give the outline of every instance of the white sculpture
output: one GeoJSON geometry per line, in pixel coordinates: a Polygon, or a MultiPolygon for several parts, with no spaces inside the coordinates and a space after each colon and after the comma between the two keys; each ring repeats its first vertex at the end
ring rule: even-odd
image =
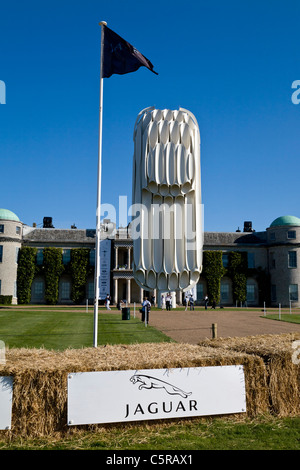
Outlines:
{"type": "Polygon", "coordinates": [[[162,292],[179,290],[186,291],[195,286],[199,279],[202,267],[203,238],[200,171],[200,135],[196,119],[190,112],[182,108],[178,110],[159,110],[152,107],[139,112],[134,129],[133,192],[133,205],[135,214],[140,214],[131,222],[131,235],[133,239],[133,272],[136,282],[145,290],[157,289],[162,292]]]}

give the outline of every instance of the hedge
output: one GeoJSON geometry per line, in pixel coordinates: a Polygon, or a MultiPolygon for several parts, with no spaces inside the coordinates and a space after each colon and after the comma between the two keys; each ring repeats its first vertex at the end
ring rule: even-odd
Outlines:
{"type": "Polygon", "coordinates": [[[59,280],[62,273],[64,269],[62,259],[62,249],[49,247],[51,248],[45,248],[43,252],[44,256],[44,261],[43,263],[45,279],[45,299],[46,303],[53,305],[58,302],[59,290],[59,280]]]}
{"type": "Polygon", "coordinates": [[[30,302],[31,296],[31,287],[36,271],[36,259],[37,249],[30,247],[22,247],[19,251],[18,259],[17,282],[17,295],[19,304],[26,304],[30,302]]]}
{"type": "Polygon", "coordinates": [[[218,304],[220,301],[220,285],[221,279],[225,273],[225,269],[222,262],[222,251],[203,251],[203,275],[206,279],[207,283],[207,294],[211,302],[214,301],[218,304]]]}
{"type": "Polygon", "coordinates": [[[71,298],[74,303],[81,303],[84,299],[86,294],[85,293],[87,278],[89,271],[89,256],[90,250],[81,248],[81,249],[71,249],[71,255],[70,270],[72,278],[71,298]]]}
{"type": "Polygon", "coordinates": [[[233,301],[244,302],[247,300],[247,268],[248,270],[247,253],[245,252],[229,252],[229,260],[228,273],[232,280],[233,286],[233,301]]]}
{"type": "Polygon", "coordinates": [[[12,295],[0,295],[0,305],[11,305],[12,303],[12,295]]]}

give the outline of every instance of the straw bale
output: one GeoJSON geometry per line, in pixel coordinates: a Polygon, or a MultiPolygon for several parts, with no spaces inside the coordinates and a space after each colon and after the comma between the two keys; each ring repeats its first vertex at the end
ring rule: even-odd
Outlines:
{"type": "Polygon", "coordinates": [[[120,345],[109,345],[96,348],[70,349],[60,352],[41,349],[12,349],[7,351],[5,365],[0,366],[0,375],[10,375],[14,377],[13,411],[11,434],[25,436],[43,436],[55,433],[68,431],[67,422],[67,373],[91,371],[166,368],[171,368],[232,365],[243,365],[245,372],[247,408],[247,415],[252,416],[268,411],[268,393],[266,385],[266,378],[265,367],[262,359],[257,356],[225,348],[173,343],[148,344],[120,345]]]}
{"type": "Polygon", "coordinates": [[[289,333],[285,334],[270,334],[240,337],[233,337],[219,338],[211,340],[204,340],[198,343],[200,346],[211,347],[222,347],[222,348],[245,352],[249,354],[256,354],[260,356],[267,355],[272,351],[274,353],[291,349],[291,344],[292,342],[300,339],[300,333],[289,333]]]}
{"type": "Polygon", "coordinates": [[[206,340],[199,343],[201,347],[224,348],[224,349],[258,356],[262,358],[266,366],[269,395],[270,408],[273,413],[279,416],[300,416],[300,366],[293,363],[292,358],[294,350],[292,347],[292,342],[300,340],[300,333],[288,333],[290,334],[270,335],[260,335],[241,338],[236,337],[230,338],[221,338],[214,340],[206,340]]]}

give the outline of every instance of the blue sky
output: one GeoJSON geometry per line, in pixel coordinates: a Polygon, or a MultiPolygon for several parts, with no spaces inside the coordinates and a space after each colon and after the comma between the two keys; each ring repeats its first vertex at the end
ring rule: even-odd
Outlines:
{"type": "Polygon", "coordinates": [[[104,81],[102,180],[102,203],[113,204],[118,211],[119,196],[127,196],[128,208],[131,202],[133,140],[133,127],[138,113],[145,107],[154,106],[161,109],[182,107],[190,110],[197,118],[201,136],[202,197],[204,206],[204,230],[209,231],[235,231],[246,220],[251,220],[256,231],[264,230],[277,217],[283,215],[300,216],[299,197],[300,154],[300,106],[292,103],[292,82],[300,79],[300,4],[299,0],[169,0],[84,0],[13,0],[1,4],[0,19],[0,79],[6,83],[6,105],[0,105],[0,207],[13,210],[25,224],[42,224],[43,216],[52,216],[55,228],[69,228],[74,222],[78,228],[94,228],[96,224],[96,206],[98,142],[100,46],[100,21],[105,20],[108,26],[133,45],[153,63],[158,77],[143,67],[136,72],[121,76],[114,75],[104,81]]]}

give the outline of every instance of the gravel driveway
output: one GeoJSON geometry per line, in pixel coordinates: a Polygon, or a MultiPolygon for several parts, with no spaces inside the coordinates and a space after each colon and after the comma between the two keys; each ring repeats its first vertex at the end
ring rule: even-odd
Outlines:
{"type": "Polygon", "coordinates": [[[183,311],[150,311],[150,324],[178,342],[196,344],[201,340],[208,338],[212,338],[212,324],[217,323],[217,337],[242,337],[256,335],[291,333],[300,332],[300,324],[295,324],[274,320],[266,319],[262,310],[251,311],[244,309],[231,311],[226,309],[207,310],[183,311]]]}

